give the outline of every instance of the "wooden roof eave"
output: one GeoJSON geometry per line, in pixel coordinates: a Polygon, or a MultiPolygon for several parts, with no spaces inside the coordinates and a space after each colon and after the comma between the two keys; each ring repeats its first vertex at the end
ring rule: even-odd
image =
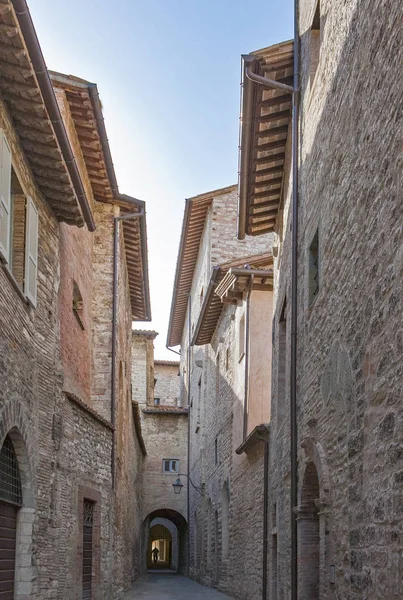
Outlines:
{"type": "Polygon", "coordinates": [[[238,239],[244,239],[245,235],[257,235],[275,230],[276,218],[281,202],[283,182],[279,184],[278,195],[271,189],[266,196],[276,197],[276,211],[272,211],[274,217],[267,219],[267,223],[255,223],[255,193],[253,188],[259,188],[258,198],[266,198],[265,193],[260,191],[262,187],[270,185],[270,179],[262,180],[262,177],[280,176],[283,180],[285,155],[290,117],[292,95],[280,90],[259,85],[249,79],[246,75],[246,71],[249,67],[255,74],[282,82],[289,81],[292,71],[293,42],[285,42],[242,57],[242,83],[239,160],[239,174],[238,239]]]}

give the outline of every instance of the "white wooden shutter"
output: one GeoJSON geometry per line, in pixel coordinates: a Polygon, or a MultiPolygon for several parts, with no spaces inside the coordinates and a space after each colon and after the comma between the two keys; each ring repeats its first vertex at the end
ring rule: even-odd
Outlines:
{"type": "Polygon", "coordinates": [[[27,210],[25,250],[25,272],[24,291],[26,296],[33,305],[36,306],[37,298],[37,274],[38,252],[38,211],[31,197],[27,197],[27,210]]]}
{"type": "Polygon", "coordinates": [[[0,218],[0,251],[8,264],[10,257],[11,229],[11,153],[5,137],[3,133],[0,133],[0,218]]]}

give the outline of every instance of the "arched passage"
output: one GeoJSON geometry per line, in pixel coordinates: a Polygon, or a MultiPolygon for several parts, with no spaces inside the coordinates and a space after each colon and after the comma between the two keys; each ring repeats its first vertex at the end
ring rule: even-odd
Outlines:
{"type": "Polygon", "coordinates": [[[300,587],[301,600],[319,600],[320,564],[320,527],[318,509],[319,494],[320,496],[318,474],[314,462],[309,462],[306,468],[301,493],[301,503],[299,509],[299,519],[300,561],[300,587]]]}
{"type": "Polygon", "coordinates": [[[311,437],[303,439],[301,444],[305,454],[305,460],[301,462],[301,479],[302,483],[299,496],[298,523],[299,585],[301,600],[318,600],[326,595],[330,579],[325,574],[329,573],[332,553],[332,529],[330,507],[331,488],[329,471],[325,453],[323,447],[311,437]]]}
{"type": "Polygon", "coordinates": [[[186,519],[179,513],[171,509],[159,509],[149,514],[143,522],[143,546],[144,564],[146,568],[151,568],[154,566],[150,563],[152,547],[157,546],[165,559],[162,564],[158,565],[161,568],[170,568],[181,573],[187,573],[187,538],[188,528],[186,519]],[[163,540],[162,544],[152,544],[158,540],[163,540]],[[169,546],[168,552],[166,555],[165,550],[169,546]],[[165,529],[155,529],[162,527],[165,529]]]}
{"type": "Polygon", "coordinates": [[[32,477],[25,443],[17,427],[13,427],[1,442],[0,451],[0,554],[3,559],[0,564],[0,588],[5,598],[12,598],[16,600],[24,598],[30,598],[33,591],[32,544],[32,530],[34,518],[34,497],[32,489],[32,477]]]}
{"type": "MultiPolygon", "coordinates": [[[[161,523],[157,523],[154,519],[150,524],[149,540],[147,556],[147,565],[148,569],[169,569],[173,568],[173,551],[172,536],[169,529],[161,523]]],[[[161,519],[160,521],[165,521],[165,519],[161,519]]]]}

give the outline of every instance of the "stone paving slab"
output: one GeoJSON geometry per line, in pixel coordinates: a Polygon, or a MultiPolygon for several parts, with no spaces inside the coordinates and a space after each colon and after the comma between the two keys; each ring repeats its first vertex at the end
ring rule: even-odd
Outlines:
{"type": "Polygon", "coordinates": [[[124,600],[141,600],[145,599],[150,600],[233,600],[228,596],[223,594],[213,589],[205,587],[183,576],[175,574],[157,574],[153,573],[148,576],[147,580],[143,580],[136,583],[130,592],[125,595],[124,600]]]}

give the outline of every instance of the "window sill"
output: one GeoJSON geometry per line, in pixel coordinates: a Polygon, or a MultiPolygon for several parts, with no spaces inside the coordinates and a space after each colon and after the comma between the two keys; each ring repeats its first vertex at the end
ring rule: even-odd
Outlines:
{"type": "Polygon", "coordinates": [[[29,301],[26,297],[14,276],[10,270],[9,269],[6,263],[2,262],[1,264],[4,271],[8,279],[20,298],[27,307],[28,309],[31,305],[29,301]]]}

